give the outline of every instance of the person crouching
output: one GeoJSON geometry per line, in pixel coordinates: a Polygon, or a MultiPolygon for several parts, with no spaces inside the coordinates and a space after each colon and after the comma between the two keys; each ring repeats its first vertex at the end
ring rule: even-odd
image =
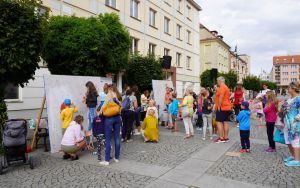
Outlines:
{"type": "Polygon", "coordinates": [[[148,115],[144,120],[142,126],[142,134],[144,138],[144,142],[150,142],[148,141],[154,142],[158,142],[159,137],[158,122],[157,118],[155,116],[155,111],[153,110],[149,110],[148,115]]]}

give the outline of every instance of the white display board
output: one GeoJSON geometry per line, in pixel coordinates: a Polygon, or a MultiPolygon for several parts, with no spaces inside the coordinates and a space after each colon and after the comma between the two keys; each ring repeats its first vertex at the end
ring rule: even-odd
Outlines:
{"type": "Polygon", "coordinates": [[[62,135],[61,130],[60,109],[61,104],[63,103],[64,99],[71,99],[72,103],[78,108],[78,112],[75,114],[81,114],[84,118],[84,127],[87,128],[88,126],[88,109],[84,103],[83,103],[82,99],[86,92],[86,82],[90,81],[94,83],[97,89],[97,91],[101,91],[105,83],[112,84],[112,78],[95,77],[75,76],[53,75],[45,75],[44,77],[45,91],[46,97],[47,111],[49,131],[49,135],[51,150],[52,153],[57,152],[61,149],[61,141],[62,135]]]}
{"type": "Polygon", "coordinates": [[[160,118],[162,114],[164,109],[166,109],[165,99],[166,89],[167,86],[172,88],[174,89],[172,81],[168,80],[152,80],[152,86],[154,94],[154,100],[156,101],[156,105],[159,105],[159,116],[160,118]]]}

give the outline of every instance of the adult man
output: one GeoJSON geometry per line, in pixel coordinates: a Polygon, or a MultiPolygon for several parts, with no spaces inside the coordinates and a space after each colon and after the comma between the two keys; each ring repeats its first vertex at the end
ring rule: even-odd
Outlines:
{"type": "Polygon", "coordinates": [[[256,99],[262,98],[263,99],[262,104],[263,102],[263,108],[264,108],[267,102],[266,95],[267,92],[272,90],[268,89],[268,85],[267,84],[263,84],[263,89],[256,97],[256,99]]]}
{"type": "Polygon", "coordinates": [[[217,84],[219,87],[216,94],[215,101],[216,119],[219,138],[214,141],[217,143],[223,143],[229,141],[228,135],[229,131],[229,126],[228,121],[229,117],[232,112],[232,107],[230,101],[230,91],[228,87],[226,86],[224,77],[218,77],[217,80],[217,84]]]}

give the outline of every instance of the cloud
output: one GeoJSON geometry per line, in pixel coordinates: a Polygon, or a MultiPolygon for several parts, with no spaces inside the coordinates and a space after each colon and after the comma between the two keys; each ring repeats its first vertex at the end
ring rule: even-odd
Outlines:
{"type": "Polygon", "coordinates": [[[251,56],[251,73],[258,75],[262,69],[270,72],[272,65],[272,57],[276,55],[300,54],[300,0],[240,0],[196,0],[203,9],[200,13],[200,22],[212,30],[218,30],[219,33],[224,36],[224,40],[231,46],[233,51],[235,45],[238,44],[238,53],[243,54],[247,54],[251,56]]]}

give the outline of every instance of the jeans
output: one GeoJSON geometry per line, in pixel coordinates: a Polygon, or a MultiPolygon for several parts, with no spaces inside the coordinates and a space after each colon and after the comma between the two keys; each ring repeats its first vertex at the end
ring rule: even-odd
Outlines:
{"type": "Polygon", "coordinates": [[[140,127],[141,126],[140,119],[140,110],[141,110],[139,106],[138,108],[135,112],[135,119],[136,127],[140,127]]]}
{"type": "Polygon", "coordinates": [[[235,115],[238,115],[241,109],[241,105],[240,104],[236,104],[235,103],[234,108],[235,115]]]}
{"type": "Polygon", "coordinates": [[[203,138],[207,137],[206,136],[207,128],[208,126],[210,136],[212,136],[212,113],[208,114],[202,114],[203,122],[203,138]]]}
{"type": "Polygon", "coordinates": [[[133,130],[133,124],[135,117],[135,112],[131,110],[125,110],[127,111],[122,111],[121,115],[122,115],[123,126],[122,129],[122,138],[125,140],[129,140],[131,139],[131,135],[133,130]]]}
{"type": "Polygon", "coordinates": [[[250,149],[250,142],[249,138],[250,136],[250,130],[240,130],[240,136],[242,149],[250,149]]]}
{"type": "Polygon", "coordinates": [[[185,130],[187,135],[194,135],[193,124],[192,125],[191,117],[183,117],[184,127],[185,125],[185,130]]]}
{"type": "Polygon", "coordinates": [[[106,117],[105,120],[105,157],[105,161],[109,162],[111,158],[110,156],[111,150],[111,140],[112,134],[114,134],[115,152],[115,158],[118,159],[119,159],[120,155],[120,131],[122,123],[121,120],[120,116],[118,115],[119,116],[110,117],[106,117]]]}
{"type": "Polygon", "coordinates": [[[275,146],[275,142],[273,138],[274,130],[275,122],[266,122],[267,133],[268,137],[269,145],[270,148],[274,149],[276,148],[275,146]]]}
{"type": "Polygon", "coordinates": [[[96,116],[96,108],[89,108],[88,118],[89,122],[88,129],[90,132],[92,130],[93,122],[93,121],[96,116]]]}

